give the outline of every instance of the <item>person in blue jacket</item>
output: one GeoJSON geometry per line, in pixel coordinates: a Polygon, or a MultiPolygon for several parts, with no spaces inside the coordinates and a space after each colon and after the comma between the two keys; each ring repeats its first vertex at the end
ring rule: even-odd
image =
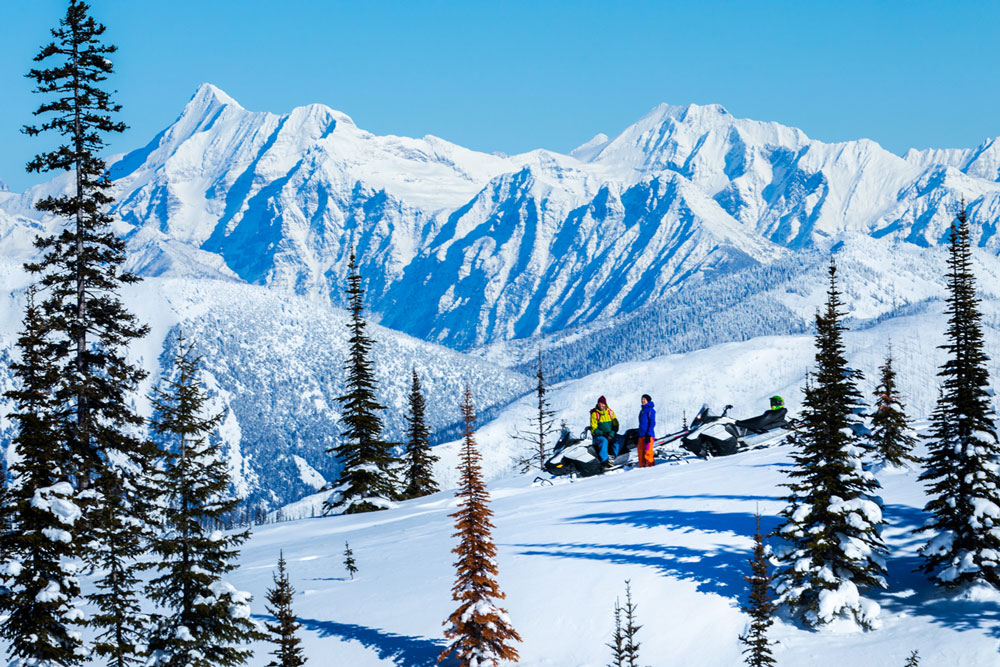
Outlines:
{"type": "Polygon", "coordinates": [[[653,443],[655,439],[655,406],[649,394],[643,394],[641,398],[641,407],[639,415],[638,460],[639,467],[650,467],[654,465],[653,443]]]}

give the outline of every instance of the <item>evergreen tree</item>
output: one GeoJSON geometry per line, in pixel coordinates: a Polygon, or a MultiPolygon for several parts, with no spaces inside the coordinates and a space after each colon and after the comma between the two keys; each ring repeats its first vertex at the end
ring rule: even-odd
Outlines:
{"type": "Polygon", "coordinates": [[[33,113],[40,121],[23,129],[30,137],[50,133],[63,137],[56,149],[35,156],[27,165],[28,172],[72,172],[69,192],[39,200],[36,209],[63,218],[66,224],[59,234],[37,238],[34,245],[43,253],[40,262],[25,264],[46,296],[41,307],[49,353],[45,362],[57,373],[50,389],[55,399],[58,424],[52,431],[52,455],[62,458],[58,467],[78,492],[74,501],[83,512],[82,520],[74,522],[69,538],[75,554],[107,575],[96,582],[97,592],[88,597],[96,605],[97,653],[119,667],[137,661],[135,641],[142,631],[136,596],[135,559],[143,548],[135,528],[141,521],[133,511],[140,505],[116,465],[147,467],[151,449],[139,434],[144,423],[129,400],[147,373],[127,361],[123,347],[148,332],[124,306],[117,293],[120,287],[139,279],[121,268],[125,258],[125,243],[111,228],[113,219],[107,212],[111,182],[104,162],[99,156],[108,134],[123,132],[125,125],[112,119],[120,108],[102,86],[114,69],[109,57],[117,48],[101,42],[105,27],[93,19],[85,2],[71,0],[58,28],[51,30],[53,41],[41,48],[34,62],[47,64],[29,72],[38,93],[51,97],[33,113]]]}
{"type": "Polygon", "coordinates": [[[995,510],[1000,506],[1000,454],[989,388],[980,309],[973,276],[969,224],[963,203],[951,231],[947,278],[948,287],[946,344],[942,346],[949,357],[938,374],[942,379],[942,391],[933,414],[925,468],[919,479],[927,483],[929,500],[924,509],[931,514],[931,520],[917,531],[929,531],[933,537],[920,551],[923,561],[921,569],[942,586],[953,587],[983,582],[1000,589],[1000,525],[995,510]]]}
{"type": "Polygon", "coordinates": [[[840,294],[836,281],[836,266],[830,264],[826,308],[816,316],[816,366],[804,390],[803,424],[795,438],[794,466],[790,471],[788,504],[781,514],[785,520],[778,532],[786,543],[775,552],[782,564],[774,580],[779,604],[786,604],[809,625],[822,625],[847,614],[864,627],[872,627],[879,612],[878,605],[861,597],[863,588],[885,588],[884,545],[880,537],[882,521],[881,500],[874,494],[879,487],[873,475],[863,469],[856,426],[860,426],[857,414],[862,397],[855,384],[861,375],[846,365],[840,294]]]}
{"type": "Polygon", "coordinates": [[[366,323],[362,316],[364,291],[352,248],[348,268],[348,287],[345,291],[349,298],[350,319],[348,326],[350,333],[347,364],[347,393],[337,398],[344,406],[343,421],[347,429],[342,433],[344,441],[333,449],[343,466],[335,486],[335,493],[325,502],[324,511],[348,514],[387,509],[396,495],[396,482],[393,469],[394,461],[392,451],[395,444],[382,439],[383,423],[377,412],[386,408],[376,400],[376,388],[370,353],[373,342],[366,332],[366,323]]]}
{"type": "Polygon", "coordinates": [[[354,556],[348,542],[345,542],[344,565],[352,580],[354,575],[358,570],[354,556]]]}
{"type": "Polygon", "coordinates": [[[306,662],[300,638],[295,634],[301,626],[291,606],[295,591],[289,581],[286,568],[286,562],[281,551],[279,556],[278,570],[273,576],[274,586],[267,591],[266,598],[269,604],[267,610],[278,621],[273,624],[267,622],[266,626],[271,635],[270,641],[276,645],[276,649],[271,653],[276,657],[266,667],[299,667],[306,662]]]}
{"type": "Polygon", "coordinates": [[[911,428],[898,392],[892,354],[890,349],[884,364],[881,368],[880,381],[874,392],[875,402],[875,411],[871,417],[872,433],[870,438],[877,461],[883,464],[899,467],[905,465],[906,461],[916,462],[918,460],[911,452],[917,440],[910,434],[911,428]]]}
{"type": "Polygon", "coordinates": [[[625,618],[623,632],[625,639],[625,645],[623,653],[625,657],[624,664],[628,667],[639,667],[639,650],[640,644],[637,639],[637,632],[642,626],[636,624],[636,605],[633,603],[630,588],[630,581],[626,580],[626,603],[623,609],[625,618]]]}
{"type": "Polygon", "coordinates": [[[746,647],[743,652],[746,664],[750,667],[768,667],[776,664],[771,652],[770,643],[767,637],[768,628],[773,624],[774,605],[770,596],[771,577],[769,571],[769,565],[763,537],[760,530],[760,517],[758,513],[756,521],[753,556],[750,561],[751,574],[745,578],[750,587],[747,604],[740,608],[752,618],[748,632],[738,638],[746,647]]]}
{"type": "Polygon", "coordinates": [[[536,379],[537,412],[530,420],[531,430],[519,430],[514,438],[530,443],[532,451],[525,457],[520,460],[521,472],[526,472],[534,466],[543,471],[545,462],[551,454],[551,448],[548,443],[554,430],[554,413],[549,406],[545,378],[543,372],[541,352],[538,353],[536,379]]]}
{"type": "Polygon", "coordinates": [[[41,261],[25,266],[39,277],[39,285],[47,295],[42,307],[54,354],[49,362],[59,368],[59,381],[54,390],[60,403],[73,406],[60,433],[72,455],[74,482],[86,489],[107,464],[108,454],[119,453],[133,458],[142,447],[142,440],[131,434],[144,424],[127,400],[147,373],[126,361],[122,347],[149,332],[124,306],[116,293],[121,286],[139,281],[135,275],[120,270],[125,258],[125,242],[111,230],[112,217],[104,210],[113,200],[109,193],[111,183],[104,161],[97,155],[105,146],[105,134],[123,132],[125,125],[111,119],[120,109],[100,86],[114,70],[108,57],[117,47],[100,42],[106,28],[89,16],[86,2],[70,0],[66,15],[52,34],[55,40],[42,48],[34,61],[57,60],[51,67],[31,70],[28,76],[37,83],[36,93],[56,95],[34,112],[46,120],[23,129],[32,136],[51,131],[67,138],[55,150],[37,155],[27,166],[29,172],[70,171],[74,176],[70,193],[38,200],[36,209],[65,218],[67,225],[60,234],[37,238],[34,245],[44,252],[41,261]]]}
{"type": "Polygon", "coordinates": [[[10,365],[17,387],[3,394],[14,404],[11,417],[18,427],[11,444],[16,455],[10,469],[11,479],[4,505],[7,526],[0,534],[0,637],[6,640],[12,664],[39,665],[59,667],[81,664],[85,656],[78,629],[85,619],[80,608],[80,589],[74,560],[78,550],[69,533],[81,515],[69,477],[65,452],[59,449],[60,406],[53,396],[53,387],[58,383],[58,373],[51,361],[52,347],[47,338],[46,320],[35,302],[33,289],[28,295],[23,331],[17,341],[21,358],[10,365]]]}
{"type": "Polygon", "coordinates": [[[150,513],[149,505],[141,496],[145,489],[135,472],[108,467],[97,479],[95,488],[103,501],[92,511],[90,533],[93,539],[88,559],[102,575],[94,583],[95,591],[86,597],[97,609],[89,624],[97,629],[93,651],[110,667],[126,667],[142,662],[148,626],[148,616],[143,613],[138,597],[140,564],[138,560],[145,552],[151,535],[148,525],[138,519],[137,515],[150,513]]]}
{"type": "Polygon", "coordinates": [[[204,416],[207,395],[197,376],[199,361],[184,340],[179,340],[172,379],[164,381],[151,398],[156,412],[152,428],[162,438],[167,465],[158,480],[164,508],[165,533],[152,540],[152,552],[157,556],[153,564],[158,573],[147,586],[148,597],[166,609],[159,618],[149,645],[152,667],[198,667],[243,665],[253,652],[243,647],[248,641],[266,638],[250,620],[249,596],[222,580],[225,574],[235,569],[240,547],[250,532],[222,533],[223,519],[237,509],[239,501],[229,493],[230,480],[217,438],[211,437],[223,415],[204,416]]]}
{"type": "Polygon", "coordinates": [[[914,650],[910,654],[904,667],[919,667],[920,662],[919,659],[919,655],[918,651],[914,650]]]}
{"type": "Polygon", "coordinates": [[[403,498],[414,498],[436,493],[440,489],[433,478],[433,465],[440,459],[430,451],[429,432],[425,422],[425,410],[426,404],[417,372],[413,368],[411,391],[409,396],[408,437],[405,464],[405,488],[403,494],[403,498]]]}
{"type": "Polygon", "coordinates": [[[625,650],[627,641],[623,627],[621,617],[622,611],[618,597],[615,601],[614,612],[615,630],[613,636],[612,641],[606,645],[612,649],[612,662],[606,667],[627,667],[625,650]]]}
{"type": "Polygon", "coordinates": [[[445,637],[453,641],[438,659],[442,662],[448,655],[454,655],[462,667],[495,667],[501,659],[517,662],[518,654],[511,642],[522,640],[510,623],[505,610],[496,606],[495,601],[505,597],[497,582],[496,548],[492,539],[492,512],[489,506],[489,494],[483,479],[479,462],[481,458],[475,442],[475,415],[470,388],[466,385],[461,408],[465,424],[464,437],[459,466],[460,480],[456,495],[459,500],[458,510],[450,515],[455,519],[456,532],[453,536],[459,538],[459,544],[452,550],[459,558],[455,563],[456,579],[451,596],[459,605],[446,622],[445,637]]]}

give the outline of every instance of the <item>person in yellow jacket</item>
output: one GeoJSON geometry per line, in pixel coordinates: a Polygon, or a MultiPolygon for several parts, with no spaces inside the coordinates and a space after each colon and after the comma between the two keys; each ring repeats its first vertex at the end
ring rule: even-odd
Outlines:
{"type": "Polygon", "coordinates": [[[594,444],[597,446],[602,467],[610,467],[609,448],[617,454],[615,441],[619,426],[619,422],[613,410],[608,407],[605,397],[600,395],[595,408],[591,412],[591,421],[590,426],[594,444]]]}

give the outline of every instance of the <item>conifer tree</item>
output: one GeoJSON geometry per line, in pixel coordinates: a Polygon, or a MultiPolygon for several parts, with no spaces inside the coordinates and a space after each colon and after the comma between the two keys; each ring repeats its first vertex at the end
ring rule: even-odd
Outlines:
{"type": "Polygon", "coordinates": [[[102,574],[94,583],[95,591],[86,597],[97,609],[89,624],[97,630],[93,649],[108,667],[126,667],[142,663],[148,627],[148,616],[144,614],[138,597],[140,564],[138,559],[145,554],[151,536],[149,526],[136,516],[151,514],[149,503],[140,496],[147,489],[135,471],[107,467],[97,479],[95,489],[103,500],[92,512],[90,533],[93,538],[88,559],[102,574]]]}
{"type": "Polygon", "coordinates": [[[70,532],[81,515],[69,477],[65,452],[60,450],[57,436],[60,420],[60,406],[53,396],[53,387],[58,383],[58,373],[51,361],[52,347],[47,337],[46,320],[35,300],[35,293],[32,289],[28,295],[23,331],[17,341],[21,359],[10,364],[17,386],[4,394],[14,404],[10,417],[18,426],[11,445],[16,455],[10,470],[11,478],[4,507],[8,525],[0,534],[0,637],[6,640],[11,664],[40,665],[63,667],[81,664],[85,656],[78,629],[85,619],[80,607],[80,587],[74,562],[77,551],[70,532]]]}
{"type": "Polygon", "coordinates": [[[267,622],[266,627],[271,634],[270,641],[276,645],[276,649],[272,652],[274,658],[266,667],[301,667],[306,661],[297,631],[301,627],[292,608],[292,603],[295,592],[288,578],[285,559],[280,551],[277,572],[273,574],[274,586],[267,591],[266,598],[269,604],[266,609],[278,621],[273,624],[267,622]]]}
{"type": "Polygon", "coordinates": [[[639,667],[639,650],[640,644],[637,639],[638,630],[643,626],[637,625],[636,612],[637,607],[632,600],[630,585],[630,581],[626,580],[626,603],[622,610],[624,613],[624,623],[623,632],[625,639],[625,645],[623,653],[625,657],[624,664],[628,667],[639,667]]]}
{"type": "Polygon", "coordinates": [[[408,426],[404,476],[405,486],[402,496],[406,498],[414,498],[436,493],[440,489],[433,478],[433,465],[440,459],[431,452],[428,429],[425,420],[426,403],[417,372],[413,369],[409,403],[410,413],[407,418],[408,426]]]}
{"type": "Polygon", "coordinates": [[[539,351],[537,361],[536,384],[537,411],[530,420],[531,430],[519,430],[514,438],[530,443],[532,451],[520,461],[522,472],[526,472],[534,466],[543,471],[545,462],[551,454],[551,448],[548,444],[554,430],[554,412],[550,409],[548,400],[546,396],[547,390],[543,370],[541,353],[539,351]]]}
{"type": "Polygon", "coordinates": [[[804,390],[803,424],[795,438],[794,466],[790,471],[788,504],[781,513],[784,521],[778,533],[786,542],[775,551],[782,564],[774,580],[778,604],[785,604],[811,626],[823,625],[839,617],[850,616],[863,627],[874,627],[878,614],[878,604],[860,597],[864,588],[885,588],[884,544],[880,536],[882,521],[881,500],[874,495],[879,486],[873,475],[862,468],[861,451],[854,426],[860,421],[856,413],[862,397],[855,384],[861,375],[846,365],[840,294],[836,281],[836,265],[830,264],[829,286],[824,310],[816,315],[816,366],[804,390]]]}
{"type": "Polygon", "coordinates": [[[874,392],[875,402],[875,411],[871,417],[871,434],[870,438],[876,459],[879,463],[900,467],[907,461],[915,462],[919,460],[911,454],[917,440],[911,434],[911,427],[898,391],[891,349],[886,358],[884,365],[880,367],[880,381],[874,392]]]}
{"type": "Polygon", "coordinates": [[[990,395],[980,308],[974,281],[969,224],[963,203],[951,230],[947,277],[948,288],[946,344],[941,346],[949,356],[938,374],[942,379],[942,390],[933,413],[925,468],[919,479],[926,482],[930,499],[924,508],[932,517],[919,531],[931,532],[931,539],[920,550],[923,562],[920,568],[942,586],[953,587],[984,583],[1000,589],[1000,521],[996,514],[1000,501],[1000,453],[990,395]]]}
{"type": "Polygon", "coordinates": [[[165,609],[158,618],[149,646],[151,667],[196,667],[243,665],[253,652],[243,646],[249,641],[267,638],[250,620],[250,594],[237,590],[222,577],[236,568],[240,545],[248,538],[248,531],[223,534],[224,519],[237,509],[239,501],[229,493],[230,480],[217,438],[211,437],[223,415],[205,415],[207,395],[197,373],[200,361],[182,338],[173,360],[174,372],[152,395],[155,416],[152,429],[161,437],[167,464],[158,481],[163,500],[165,532],[151,541],[157,574],[146,587],[148,597],[165,609]]]}
{"type": "Polygon", "coordinates": [[[760,530],[760,515],[757,514],[753,556],[750,561],[751,575],[744,577],[749,585],[748,602],[740,608],[752,618],[747,634],[738,637],[746,647],[743,652],[746,664],[750,667],[768,667],[776,664],[771,652],[770,643],[767,637],[768,628],[773,624],[774,605],[770,596],[771,579],[769,565],[763,536],[760,530]]]}
{"type": "Polygon", "coordinates": [[[625,652],[627,642],[622,623],[622,609],[618,598],[616,598],[614,608],[614,614],[615,628],[612,641],[606,644],[612,651],[612,662],[606,667],[627,667],[627,660],[625,652]]]}
{"type": "Polygon", "coordinates": [[[29,172],[70,171],[74,173],[70,193],[43,198],[35,205],[38,210],[65,218],[67,225],[60,234],[36,238],[35,245],[44,253],[40,262],[27,264],[26,269],[38,275],[39,287],[47,294],[42,307],[54,353],[49,362],[59,368],[59,383],[54,390],[60,402],[72,406],[60,433],[73,457],[71,474],[79,488],[87,488],[107,463],[108,454],[119,453],[133,458],[142,447],[142,440],[130,433],[144,424],[127,400],[147,373],[127,361],[122,348],[149,331],[122,305],[117,293],[121,286],[139,281],[136,275],[120,270],[125,258],[125,242],[111,229],[112,217],[104,210],[113,200],[109,192],[111,181],[99,153],[105,146],[104,135],[122,132],[126,125],[111,118],[120,108],[100,86],[114,70],[108,57],[117,47],[100,42],[106,27],[90,17],[87,3],[70,0],[66,15],[60,22],[60,27],[51,31],[54,41],[43,47],[35,59],[38,63],[57,60],[50,68],[32,69],[27,76],[37,82],[37,93],[56,96],[34,111],[44,121],[23,128],[32,137],[49,131],[65,137],[65,142],[50,152],[39,154],[26,166],[29,172]]]}
{"type": "Polygon", "coordinates": [[[397,494],[392,450],[395,444],[385,441],[382,436],[383,424],[378,412],[386,408],[377,402],[375,377],[369,356],[374,343],[366,332],[366,323],[363,317],[363,290],[353,248],[350,253],[348,269],[348,287],[345,291],[349,298],[350,319],[348,326],[350,334],[347,364],[347,393],[337,398],[344,406],[343,422],[346,428],[342,434],[343,442],[332,449],[343,466],[335,486],[335,493],[325,502],[324,511],[348,514],[387,509],[397,494]]]}
{"type": "Polygon", "coordinates": [[[40,49],[28,77],[37,84],[35,91],[50,98],[33,113],[40,121],[23,129],[30,136],[52,134],[62,137],[60,146],[36,156],[26,165],[29,172],[71,172],[70,191],[38,200],[36,209],[63,218],[65,225],[60,233],[35,239],[42,259],[25,265],[45,295],[41,308],[50,353],[45,361],[57,374],[51,390],[58,406],[51,451],[62,459],[59,466],[77,492],[74,501],[83,512],[82,520],[75,521],[69,535],[75,555],[106,574],[89,599],[96,605],[97,653],[119,667],[136,661],[135,639],[142,631],[135,593],[135,560],[142,548],[134,526],[141,522],[133,510],[140,505],[112,461],[144,468],[152,451],[139,434],[144,423],[129,400],[147,373],[127,360],[123,348],[149,331],[123,306],[117,291],[139,279],[121,268],[125,258],[125,243],[112,229],[108,210],[111,182],[100,152],[106,147],[105,136],[124,131],[125,125],[112,119],[120,108],[102,86],[114,69],[109,57],[117,48],[101,41],[106,27],[94,20],[85,1],[70,0],[64,17],[51,32],[53,40],[40,49]]]}
{"type": "Polygon", "coordinates": [[[910,654],[904,667],[919,667],[920,662],[919,659],[919,655],[918,651],[914,650],[910,654]]]}
{"type": "Polygon", "coordinates": [[[455,563],[456,579],[451,596],[459,605],[446,622],[445,637],[453,641],[439,657],[439,662],[453,654],[462,667],[495,667],[501,659],[516,662],[519,654],[511,643],[522,640],[512,626],[505,610],[497,606],[495,601],[505,597],[497,582],[496,548],[491,537],[492,524],[488,490],[482,478],[479,454],[475,440],[475,414],[470,388],[466,385],[461,408],[465,425],[459,467],[460,480],[456,495],[459,500],[458,510],[450,515],[454,519],[459,543],[452,551],[459,557],[455,563]]]}
{"type": "Polygon", "coordinates": [[[344,564],[345,568],[348,572],[351,579],[353,580],[353,576],[358,570],[354,556],[349,544],[345,541],[344,564]]]}

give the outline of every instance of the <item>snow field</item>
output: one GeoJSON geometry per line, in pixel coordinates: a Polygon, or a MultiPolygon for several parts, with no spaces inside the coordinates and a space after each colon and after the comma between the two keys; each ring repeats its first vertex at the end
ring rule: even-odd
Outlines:
{"type": "MultiPolygon", "coordinates": [[[[643,664],[716,667],[742,664],[737,636],[745,629],[746,618],[739,612],[751,555],[754,511],[761,512],[766,530],[775,528],[790,447],[782,446],[721,459],[638,469],[572,482],[557,480],[553,486],[531,486],[532,474],[491,483],[500,584],[508,597],[501,602],[524,641],[519,648],[522,665],[557,667],[603,665],[608,661],[614,599],[624,595],[624,579],[631,579],[639,624],[643,664]]],[[[243,549],[242,568],[231,577],[235,587],[254,593],[253,613],[264,614],[262,602],[280,548],[284,550],[296,594],[294,609],[301,619],[307,655],[325,665],[432,665],[443,646],[443,622],[455,606],[449,595],[453,580],[452,493],[443,492],[376,514],[308,519],[260,527],[243,549]],[[349,540],[361,571],[349,582],[341,562],[345,540],[349,540]]],[[[922,523],[925,497],[914,472],[888,471],[883,478],[890,590],[865,594],[882,607],[882,629],[866,633],[843,621],[817,633],[780,620],[770,632],[781,667],[849,664],[853,667],[900,665],[915,648],[926,665],[995,666],[998,660],[998,600],[954,600],[913,571],[922,538],[909,531],[922,523]]],[[[252,666],[266,665],[266,646],[261,644],[252,666]]]]}

